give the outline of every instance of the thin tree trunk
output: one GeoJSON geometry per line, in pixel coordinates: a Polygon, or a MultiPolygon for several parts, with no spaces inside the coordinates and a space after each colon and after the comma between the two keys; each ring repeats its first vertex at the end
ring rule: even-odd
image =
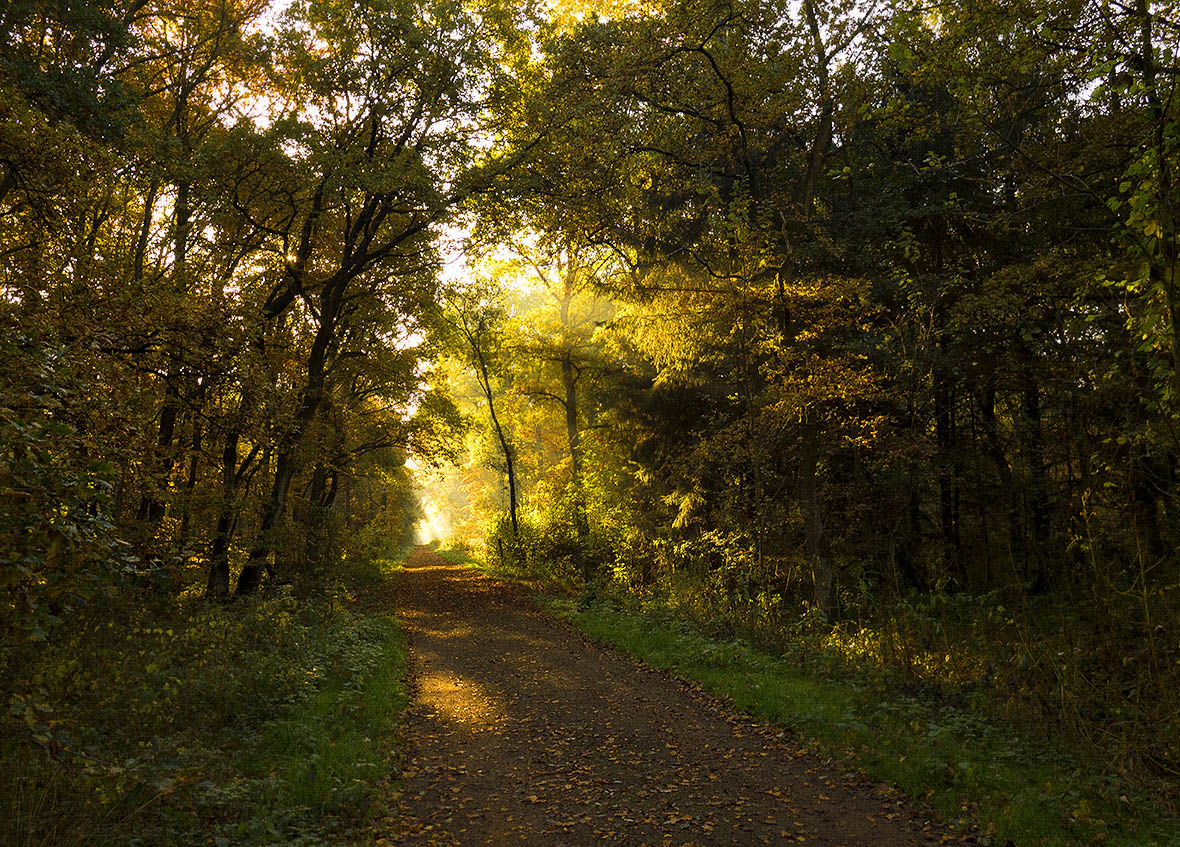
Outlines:
{"type": "MultiPolygon", "coordinates": [[[[189,469],[182,498],[182,512],[178,540],[179,549],[184,550],[187,546],[191,525],[192,500],[198,478],[203,441],[204,432],[202,415],[200,409],[193,414],[189,469]]],[[[203,388],[198,396],[203,399],[204,393],[203,388]]]]}
{"type": "Polygon", "coordinates": [[[514,449],[507,440],[502,427],[494,411],[490,396],[488,402],[496,435],[506,462],[506,472],[509,490],[510,519],[514,538],[519,535],[517,496],[517,482],[516,478],[514,449]]]}
{"type": "Polygon", "coordinates": [[[1048,516],[1048,471],[1044,453],[1039,387],[1029,378],[1022,395],[1022,410],[1026,431],[1026,446],[1030,476],[1030,515],[1033,531],[1033,543],[1031,552],[1032,590],[1037,593],[1047,588],[1048,580],[1044,558],[1047,550],[1049,533],[1048,516]]]}
{"type": "MultiPolygon", "coordinates": [[[[161,488],[166,491],[168,486],[170,475],[175,463],[171,454],[179,408],[179,394],[172,382],[167,381],[164,401],[161,411],[157,434],[157,471],[161,488]]],[[[137,513],[137,522],[154,527],[159,525],[166,513],[166,502],[161,494],[150,490],[142,496],[137,513]]],[[[146,482],[150,485],[154,482],[149,478],[146,482]]]]}
{"type": "Polygon", "coordinates": [[[832,559],[824,542],[823,525],[818,496],[818,429],[812,411],[806,410],[802,423],[802,439],[798,482],[800,503],[803,507],[805,518],[805,538],[806,552],[812,571],[815,606],[826,614],[831,614],[834,585],[834,572],[832,559]]]}
{"type": "Polygon", "coordinates": [[[1177,244],[1175,181],[1172,172],[1171,140],[1167,136],[1169,120],[1164,105],[1174,95],[1170,90],[1160,91],[1158,79],[1159,71],[1155,51],[1154,20],[1148,0],[1138,0],[1136,8],[1140,26],[1140,53],[1138,57],[1152,126],[1152,143],[1156,168],[1154,193],[1157,207],[1158,243],[1153,254],[1149,254],[1149,272],[1153,281],[1165,294],[1171,324],[1173,403],[1180,402],[1180,287],[1176,284],[1177,244]]]}
{"type": "Polygon", "coordinates": [[[578,421],[577,379],[570,356],[566,354],[561,362],[563,385],[565,398],[564,407],[567,438],[571,464],[571,477],[574,493],[574,523],[580,546],[584,554],[588,541],[589,530],[582,474],[582,459],[578,421]]]}
{"type": "MultiPolygon", "coordinates": [[[[186,291],[187,238],[190,227],[189,185],[186,181],[177,185],[173,237],[173,286],[176,291],[186,291]]],[[[170,454],[179,410],[179,393],[174,384],[177,375],[173,372],[165,377],[166,387],[164,405],[161,412],[157,443],[162,459],[161,474],[165,487],[175,462],[170,454]]],[[[166,515],[166,500],[150,493],[145,495],[140,505],[138,520],[156,528],[166,515]]],[[[150,223],[147,219],[150,210],[145,210],[145,219],[140,235],[141,243],[145,237],[150,223]]],[[[143,272],[142,259],[137,255],[137,265],[133,271],[141,277],[143,272]]]]}
{"type": "Polygon", "coordinates": [[[962,563],[958,513],[957,470],[958,461],[955,455],[953,384],[947,373],[945,340],[941,338],[942,333],[940,316],[939,342],[940,360],[936,365],[933,390],[935,409],[935,427],[938,452],[938,467],[937,476],[939,503],[939,513],[945,563],[949,572],[965,582],[966,576],[962,563]]]}
{"type": "Polygon", "coordinates": [[[1026,547],[1019,503],[1017,497],[1019,489],[1013,476],[1010,465],[999,438],[998,425],[995,414],[995,390],[988,386],[978,398],[984,438],[984,450],[991,459],[996,470],[1001,490],[1000,496],[1008,526],[1009,545],[1010,551],[1009,558],[1012,565],[1024,561],[1026,547]]]}
{"type": "Polygon", "coordinates": [[[271,492],[266,504],[260,524],[258,539],[241,571],[235,589],[237,595],[253,594],[259,588],[268,557],[273,550],[277,528],[285,513],[288,491],[295,472],[294,445],[287,445],[280,449],[276,456],[276,470],[271,492]]]}
{"type": "Polygon", "coordinates": [[[235,523],[233,519],[233,508],[236,491],[240,430],[236,425],[227,430],[222,453],[222,490],[217,523],[209,556],[210,569],[206,592],[208,598],[226,597],[229,593],[230,581],[228,553],[235,523]]]}
{"type": "MultiPolygon", "coordinates": [[[[801,423],[801,448],[798,486],[799,500],[804,512],[806,553],[812,572],[815,605],[826,615],[831,615],[834,586],[833,564],[825,543],[823,523],[818,496],[818,427],[813,409],[805,409],[801,423]]],[[[820,115],[808,154],[808,166],[800,193],[803,218],[810,220],[813,212],[813,202],[833,135],[833,105],[830,91],[829,70],[831,58],[827,53],[814,0],[804,0],[802,8],[812,37],[812,46],[815,51],[820,115]]]]}
{"type": "Polygon", "coordinates": [[[824,163],[833,138],[834,105],[830,89],[830,57],[827,52],[819,22],[814,0],[804,0],[803,9],[812,37],[812,45],[816,55],[816,67],[820,113],[815,135],[808,156],[808,165],[802,194],[804,218],[811,219],[813,202],[819,179],[823,172],[824,163]]]}
{"type": "Polygon", "coordinates": [[[514,538],[518,537],[519,531],[517,504],[517,486],[514,451],[506,436],[495,409],[494,396],[490,381],[490,371],[480,341],[482,325],[473,332],[465,330],[478,370],[477,380],[484,395],[495,434],[505,460],[509,494],[510,519],[514,538]]]}
{"type": "Polygon", "coordinates": [[[329,504],[334,495],[335,476],[330,487],[328,469],[321,460],[316,465],[313,471],[308,497],[308,505],[307,533],[305,549],[305,577],[309,578],[322,566],[326,548],[327,513],[329,504]]]}
{"type": "Polygon", "coordinates": [[[144,209],[133,261],[133,280],[137,283],[142,283],[144,276],[144,267],[146,253],[151,231],[156,197],[159,189],[159,180],[152,180],[144,200],[144,209]]]}

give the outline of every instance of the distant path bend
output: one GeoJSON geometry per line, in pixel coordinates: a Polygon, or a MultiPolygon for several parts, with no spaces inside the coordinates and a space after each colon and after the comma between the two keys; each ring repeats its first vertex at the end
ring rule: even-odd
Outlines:
{"type": "Polygon", "coordinates": [[[889,792],[829,770],[786,735],[743,716],[728,715],[713,699],[626,658],[583,641],[576,633],[532,607],[516,588],[451,563],[426,548],[418,548],[397,580],[398,609],[409,636],[414,690],[409,714],[400,823],[381,842],[422,845],[712,845],[791,844],[890,847],[937,842],[889,792]]]}

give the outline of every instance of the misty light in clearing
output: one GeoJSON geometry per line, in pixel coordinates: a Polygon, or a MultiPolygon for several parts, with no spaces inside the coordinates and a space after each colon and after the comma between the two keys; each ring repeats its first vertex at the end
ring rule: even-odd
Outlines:
{"type": "Polygon", "coordinates": [[[421,500],[424,516],[418,523],[416,534],[416,540],[418,544],[429,544],[448,540],[452,533],[452,510],[449,504],[439,503],[428,494],[423,494],[421,500]]]}

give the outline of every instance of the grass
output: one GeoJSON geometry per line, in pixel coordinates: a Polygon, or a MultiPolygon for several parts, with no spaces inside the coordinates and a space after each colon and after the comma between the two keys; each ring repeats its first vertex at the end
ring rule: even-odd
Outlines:
{"type": "Polygon", "coordinates": [[[444,545],[435,549],[436,553],[450,562],[470,568],[500,579],[515,582],[533,590],[556,595],[567,594],[575,590],[575,586],[579,584],[579,579],[568,562],[556,567],[540,567],[531,569],[521,564],[506,563],[502,564],[497,561],[487,561],[476,555],[468,545],[460,543],[453,545],[444,545]]]}
{"type": "Polygon", "coordinates": [[[300,834],[309,842],[367,817],[381,798],[378,792],[394,752],[391,733],[406,703],[405,672],[406,648],[402,634],[391,617],[363,617],[354,626],[330,639],[323,654],[330,665],[304,700],[285,706],[245,748],[239,760],[247,782],[258,786],[253,813],[233,831],[264,843],[272,836],[300,834]]]}
{"type": "MultiPolygon", "coordinates": [[[[988,693],[939,695],[939,686],[900,686],[895,675],[865,669],[846,659],[848,645],[826,645],[804,638],[789,639],[784,649],[760,650],[738,637],[707,635],[706,623],[653,597],[646,600],[623,594],[585,592],[577,598],[550,585],[537,598],[551,613],[570,622],[591,637],[692,682],[732,702],[734,707],[796,732],[805,742],[874,778],[897,787],[981,844],[1044,847],[1101,844],[1123,847],[1172,847],[1180,844],[1180,822],[1106,766],[1028,726],[1020,727],[972,708],[971,696],[987,697],[988,693]]],[[[439,550],[455,563],[482,567],[466,550],[439,550]]],[[[496,576],[519,578],[519,574],[483,567],[496,576]]]]}
{"type": "Polygon", "coordinates": [[[904,695],[887,689],[877,680],[812,668],[757,650],[742,641],[710,639],[686,621],[655,609],[623,608],[608,597],[590,600],[548,595],[542,601],[550,611],[597,639],[728,699],[737,708],[794,731],[827,753],[931,806],[941,818],[986,844],[1056,847],[1099,843],[1121,847],[1160,847],[1180,845],[1180,823],[1076,755],[958,706],[904,695]]]}
{"type": "Polygon", "coordinates": [[[138,597],[98,610],[50,644],[30,645],[3,658],[4,697],[9,708],[0,726],[0,843],[18,845],[130,844],[335,844],[345,831],[381,810],[373,805],[385,795],[382,774],[396,772],[394,734],[406,699],[404,639],[389,610],[353,600],[366,583],[388,578],[399,562],[364,562],[342,574],[345,579],[308,598],[280,589],[226,606],[176,598],[138,597]]]}

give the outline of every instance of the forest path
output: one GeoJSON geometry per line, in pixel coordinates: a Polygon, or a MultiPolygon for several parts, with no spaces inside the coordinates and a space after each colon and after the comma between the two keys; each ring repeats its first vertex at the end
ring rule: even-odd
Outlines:
{"type": "Polygon", "coordinates": [[[385,842],[426,845],[707,845],[796,844],[888,847],[936,842],[889,792],[826,767],[784,734],[744,716],[728,714],[716,700],[624,657],[586,642],[575,632],[534,608],[516,588],[449,562],[429,549],[418,547],[397,579],[397,606],[410,641],[413,688],[406,730],[406,761],[399,827],[385,842]]]}

